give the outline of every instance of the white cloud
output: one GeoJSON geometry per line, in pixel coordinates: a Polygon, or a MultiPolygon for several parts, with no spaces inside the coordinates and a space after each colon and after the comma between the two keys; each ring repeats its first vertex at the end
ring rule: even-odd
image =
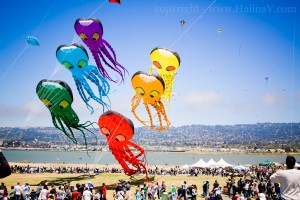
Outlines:
{"type": "Polygon", "coordinates": [[[274,106],[283,105],[285,103],[285,99],[284,96],[280,95],[278,95],[271,93],[265,93],[261,98],[261,102],[265,105],[270,106],[274,106]]]}
{"type": "Polygon", "coordinates": [[[224,101],[221,96],[221,95],[216,92],[210,91],[206,92],[198,92],[188,93],[183,100],[190,105],[198,107],[203,107],[207,108],[208,107],[212,107],[224,105],[225,102],[224,101]]]}

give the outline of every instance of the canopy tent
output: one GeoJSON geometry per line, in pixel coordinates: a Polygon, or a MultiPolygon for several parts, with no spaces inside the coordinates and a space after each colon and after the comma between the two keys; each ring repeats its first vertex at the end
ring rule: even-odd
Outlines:
{"type": "Polygon", "coordinates": [[[189,165],[186,164],[180,167],[182,169],[189,169],[189,165]]]}
{"type": "Polygon", "coordinates": [[[231,167],[234,166],[230,164],[223,160],[223,158],[221,158],[217,163],[217,165],[215,166],[220,167],[231,167]]]}
{"type": "Polygon", "coordinates": [[[217,164],[212,158],[206,163],[207,165],[207,167],[216,167],[217,165],[217,164]]]}
{"type": "Polygon", "coordinates": [[[261,166],[270,166],[275,165],[274,162],[273,162],[266,160],[261,163],[258,164],[261,166]]]}
{"type": "Polygon", "coordinates": [[[194,164],[189,166],[190,167],[196,167],[203,168],[207,167],[207,163],[205,163],[205,161],[201,158],[199,161],[194,164]]]}
{"type": "Polygon", "coordinates": [[[239,165],[232,168],[235,170],[239,170],[237,171],[246,170],[250,168],[242,165],[239,165]]]}

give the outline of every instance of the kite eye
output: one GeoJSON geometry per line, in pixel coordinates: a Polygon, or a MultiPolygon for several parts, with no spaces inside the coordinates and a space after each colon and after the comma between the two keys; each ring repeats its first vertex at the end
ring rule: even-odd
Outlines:
{"type": "Polygon", "coordinates": [[[142,96],[146,93],[144,91],[143,88],[139,87],[136,87],[136,89],[135,89],[138,94],[142,96]]]}
{"type": "Polygon", "coordinates": [[[125,141],[126,139],[127,138],[123,135],[120,135],[120,134],[116,136],[116,140],[119,141],[125,141]]]}
{"type": "Polygon", "coordinates": [[[46,107],[51,108],[53,107],[53,103],[47,99],[42,99],[42,101],[46,107]]]}
{"type": "Polygon", "coordinates": [[[73,65],[66,61],[62,63],[62,65],[69,69],[73,69],[75,67],[73,65]]]}
{"type": "Polygon", "coordinates": [[[87,34],[81,33],[80,36],[81,39],[85,41],[89,40],[87,39],[89,38],[85,35],[87,34]]]}
{"type": "Polygon", "coordinates": [[[174,71],[175,69],[175,67],[173,66],[169,66],[165,69],[168,71],[174,71]]]}
{"type": "Polygon", "coordinates": [[[94,41],[95,40],[98,40],[100,36],[99,33],[95,32],[97,33],[94,33],[92,37],[94,41]]]}
{"type": "Polygon", "coordinates": [[[157,61],[153,61],[154,66],[155,66],[159,69],[161,69],[162,68],[159,62],[157,61]]]}
{"type": "Polygon", "coordinates": [[[82,61],[81,59],[78,63],[78,67],[81,68],[85,66],[86,65],[86,61],[82,59],[82,61]]]}
{"type": "Polygon", "coordinates": [[[150,92],[150,97],[153,98],[159,95],[159,92],[155,90],[154,90],[150,92]]]}
{"type": "Polygon", "coordinates": [[[105,127],[101,127],[101,130],[100,128],[101,133],[107,137],[111,134],[110,133],[109,129],[105,127]]]}
{"type": "Polygon", "coordinates": [[[63,109],[69,106],[69,102],[65,100],[62,100],[59,104],[59,108],[63,109]]]}

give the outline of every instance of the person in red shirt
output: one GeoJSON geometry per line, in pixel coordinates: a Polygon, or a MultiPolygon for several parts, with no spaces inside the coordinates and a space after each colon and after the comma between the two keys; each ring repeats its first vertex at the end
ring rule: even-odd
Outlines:
{"type": "Polygon", "coordinates": [[[77,200],[81,198],[79,197],[81,197],[79,192],[78,192],[76,187],[75,187],[73,192],[72,193],[72,200],[77,200]]]}
{"type": "Polygon", "coordinates": [[[102,200],[106,200],[106,187],[105,183],[103,183],[101,189],[102,200]]]}

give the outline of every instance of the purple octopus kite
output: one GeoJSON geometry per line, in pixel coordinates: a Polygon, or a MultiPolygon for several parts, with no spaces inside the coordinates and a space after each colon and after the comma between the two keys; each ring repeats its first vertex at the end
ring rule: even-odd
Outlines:
{"type": "Polygon", "coordinates": [[[84,19],[80,18],[76,20],[74,27],[77,34],[82,40],[89,48],[96,62],[96,64],[102,76],[110,81],[117,82],[116,80],[113,80],[103,66],[100,59],[101,58],[104,63],[113,70],[117,72],[121,76],[122,80],[121,82],[124,82],[124,75],[127,71],[122,65],[118,63],[116,59],[116,55],[113,49],[107,41],[102,38],[103,34],[103,28],[101,23],[99,19],[94,18],[88,19],[84,19]]]}

